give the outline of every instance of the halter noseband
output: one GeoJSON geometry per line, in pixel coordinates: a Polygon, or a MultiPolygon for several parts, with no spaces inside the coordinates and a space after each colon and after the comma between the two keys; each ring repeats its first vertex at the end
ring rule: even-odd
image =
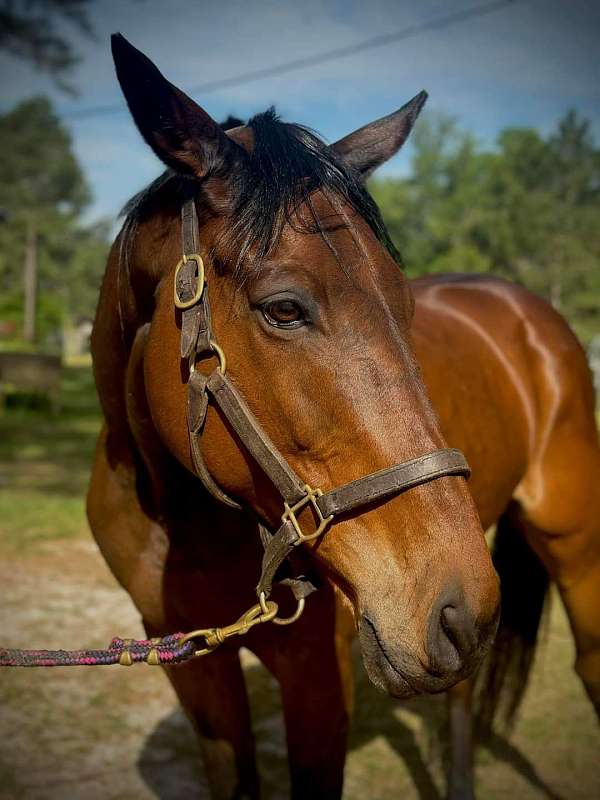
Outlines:
{"type": "MultiPolygon", "coordinates": [[[[181,214],[183,256],[175,271],[174,304],[181,311],[181,356],[189,365],[187,420],[192,459],[196,473],[208,491],[219,501],[233,508],[242,509],[241,505],[226,494],[216,483],[208,470],[201,453],[199,441],[210,400],[217,405],[246,448],[268,477],[281,496],[284,508],[279,529],[273,535],[263,524],[259,523],[264,550],[261,575],[256,592],[264,612],[277,570],[297,545],[321,536],[337,515],[359,508],[444,476],[469,476],[470,470],[462,451],[455,449],[440,449],[365,476],[326,492],[308,485],[296,473],[270,439],[226,373],[226,357],[213,336],[208,295],[202,258],[198,253],[198,223],[194,200],[190,199],[183,205],[181,214]],[[211,353],[217,354],[219,364],[209,377],[195,370],[197,357],[211,353]],[[309,533],[303,532],[297,514],[308,505],[312,510],[318,527],[309,533]]],[[[305,580],[288,581],[300,603],[295,620],[303,608],[303,599],[314,587],[305,580]]]]}

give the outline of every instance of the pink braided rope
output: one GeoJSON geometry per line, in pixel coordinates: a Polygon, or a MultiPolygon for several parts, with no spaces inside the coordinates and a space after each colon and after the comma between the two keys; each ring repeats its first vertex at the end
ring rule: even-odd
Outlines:
{"type": "Polygon", "coordinates": [[[184,634],[178,633],[166,636],[159,640],[125,640],[117,637],[112,640],[108,648],[95,650],[45,650],[0,648],[0,667],[45,667],[68,666],[88,666],[120,664],[124,653],[129,654],[129,663],[149,663],[148,658],[153,650],[160,664],[174,664],[184,662],[194,657],[196,646],[192,640],[181,644],[184,634]]]}

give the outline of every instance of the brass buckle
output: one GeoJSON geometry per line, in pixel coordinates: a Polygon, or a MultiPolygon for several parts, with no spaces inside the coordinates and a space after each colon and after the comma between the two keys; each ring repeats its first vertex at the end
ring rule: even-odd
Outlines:
{"type": "Polygon", "coordinates": [[[197,303],[201,299],[205,283],[205,276],[204,263],[202,257],[198,254],[192,254],[188,255],[184,254],[182,258],[176,266],[174,280],[174,303],[177,308],[183,310],[189,309],[197,303]],[[195,261],[197,266],[198,274],[196,290],[193,297],[189,300],[183,301],[178,294],[177,285],[178,276],[181,269],[188,261],[195,261]]]}
{"type": "Polygon", "coordinates": [[[324,531],[327,526],[332,520],[334,515],[324,517],[315,499],[323,495],[322,489],[313,489],[306,483],[303,488],[306,493],[298,502],[291,506],[284,502],[285,510],[281,518],[283,523],[290,521],[299,537],[300,542],[305,542],[313,540],[319,537],[324,531]],[[305,534],[302,530],[296,516],[297,512],[310,504],[317,516],[318,521],[318,525],[315,531],[310,534],[305,534]]]}

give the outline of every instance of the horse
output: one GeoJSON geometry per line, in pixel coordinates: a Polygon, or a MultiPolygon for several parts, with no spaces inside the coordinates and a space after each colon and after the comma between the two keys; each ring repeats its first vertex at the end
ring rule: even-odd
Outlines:
{"type": "Polygon", "coordinates": [[[496,719],[511,727],[527,684],[548,588],[555,581],[567,613],[576,646],[575,670],[600,717],[600,497],[597,490],[600,461],[593,383],[583,348],[563,318],[549,304],[522,287],[492,276],[464,275],[439,275],[411,281],[416,308],[412,331],[416,354],[448,442],[463,449],[474,468],[470,486],[484,529],[496,525],[492,556],[501,583],[501,617],[495,642],[477,678],[458,685],[449,691],[450,745],[450,798],[457,800],[474,797],[472,774],[473,726],[471,720],[473,698],[477,730],[485,737],[496,719]]]}
{"type": "MultiPolygon", "coordinates": [[[[273,540],[282,545],[270,561],[276,605],[291,610],[286,584],[299,596],[288,626],[242,623],[243,642],[280,682],[293,797],[340,797],[352,700],[351,639],[357,633],[369,679],[395,697],[443,691],[456,684],[464,707],[464,680],[480,664],[493,639],[498,620],[499,584],[481,527],[499,520],[498,541],[528,537],[559,583],[579,646],[577,668],[592,698],[598,700],[598,628],[589,606],[597,600],[598,546],[594,469],[600,459],[592,432],[591,397],[580,348],[560,318],[522,290],[488,281],[435,281],[408,285],[378,211],[363,186],[370,174],[403,145],[427,96],[423,92],[399,110],[327,146],[307,128],[283,123],[270,111],[226,132],[121,36],[114,36],[113,51],[119,81],[138,129],[169,170],[129,204],[125,223],[109,256],[92,337],[94,372],[104,417],[86,503],[90,526],[108,565],[134,601],[150,637],[201,625],[198,636],[230,622],[246,609],[253,575],[261,573],[262,545],[273,555],[273,540]],[[277,471],[306,480],[299,509],[287,502],[264,466],[264,454],[277,454],[277,471]],[[340,506],[334,520],[321,507],[337,491],[347,498],[379,479],[389,487],[378,494],[364,493],[359,507],[340,506]],[[462,444],[474,472],[469,492],[456,449],[436,474],[422,459],[448,452],[446,441],[462,444]],[[422,478],[390,490],[390,476],[406,475],[407,462],[422,478]],[[551,506],[555,489],[569,502],[551,506]]],[[[249,709],[239,655],[240,639],[229,639],[190,663],[166,668],[174,689],[197,731],[211,791],[215,797],[258,797],[259,787],[249,709]]],[[[256,621],[266,622],[277,614],[263,570],[256,621]]],[[[469,753],[463,714],[453,714],[461,722],[454,740],[459,757],[469,753]]]]}

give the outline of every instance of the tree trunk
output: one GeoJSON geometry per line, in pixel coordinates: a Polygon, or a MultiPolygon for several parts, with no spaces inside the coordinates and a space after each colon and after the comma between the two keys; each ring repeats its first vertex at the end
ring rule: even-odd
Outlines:
{"type": "Polygon", "coordinates": [[[36,225],[33,219],[29,219],[27,227],[24,266],[24,310],[23,337],[25,341],[31,343],[35,342],[36,332],[37,283],[37,232],[36,225]]]}

